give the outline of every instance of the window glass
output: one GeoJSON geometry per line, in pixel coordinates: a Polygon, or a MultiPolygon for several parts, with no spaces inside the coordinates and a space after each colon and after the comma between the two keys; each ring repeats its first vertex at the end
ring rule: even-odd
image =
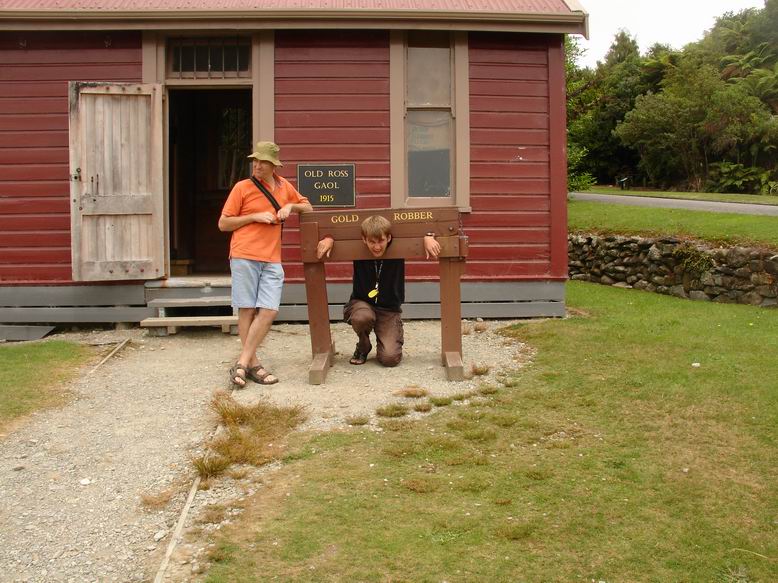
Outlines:
{"type": "Polygon", "coordinates": [[[438,106],[449,105],[451,100],[451,80],[450,49],[447,44],[445,47],[408,47],[407,60],[407,98],[409,106],[438,106]]]}
{"type": "Polygon", "coordinates": [[[412,197],[447,197],[451,195],[452,116],[449,111],[409,110],[407,114],[408,190],[408,195],[412,197]]]}
{"type": "Polygon", "coordinates": [[[250,39],[245,37],[224,38],[220,37],[205,37],[203,38],[180,38],[172,39],[170,43],[170,61],[169,76],[183,78],[209,78],[248,77],[250,73],[250,39]]]}

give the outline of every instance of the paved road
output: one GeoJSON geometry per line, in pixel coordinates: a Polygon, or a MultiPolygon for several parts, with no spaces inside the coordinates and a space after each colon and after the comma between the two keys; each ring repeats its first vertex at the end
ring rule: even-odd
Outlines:
{"type": "Polygon", "coordinates": [[[630,196],[608,195],[589,193],[571,192],[569,196],[573,200],[589,201],[659,208],[677,208],[702,211],[771,216],[778,216],[778,206],[743,203],[714,202],[678,199],[630,196]]]}

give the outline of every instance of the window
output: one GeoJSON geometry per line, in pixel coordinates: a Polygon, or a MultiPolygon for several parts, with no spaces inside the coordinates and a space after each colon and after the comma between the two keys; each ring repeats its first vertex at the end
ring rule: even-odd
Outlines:
{"type": "Polygon", "coordinates": [[[169,77],[176,78],[227,78],[250,77],[250,67],[251,39],[247,37],[202,37],[204,38],[171,39],[169,53],[170,66],[169,77]]]}
{"type": "Polygon", "coordinates": [[[390,53],[391,96],[392,186],[391,203],[393,207],[456,206],[465,211],[469,211],[469,117],[467,33],[440,31],[400,31],[392,33],[390,53]]]}
{"type": "Polygon", "coordinates": [[[452,63],[449,33],[419,32],[408,33],[406,80],[406,111],[407,191],[408,197],[450,197],[452,190],[453,119],[452,96],[452,63]]]}

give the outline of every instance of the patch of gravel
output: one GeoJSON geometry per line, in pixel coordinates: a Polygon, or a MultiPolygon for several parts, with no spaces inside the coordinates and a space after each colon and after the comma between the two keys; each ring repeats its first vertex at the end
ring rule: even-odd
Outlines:
{"type": "MultiPolygon", "coordinates": [[[[149,337],[140,329],[57,334],[57,338],[107,346],[129,337],[130,343],[93,373],[88,366],[67,388],[74,398],[62,408],[36,413],[0,440],[0,581],[18,582],[151,581],[156,573],[194,477],[191,461],[215,429],[216,420],[207,407],[214,390],[227,388],[227,370],[239,351],[239,339],[214,330],[188,329],[168,338],[149,337]],[[159,510],[142,505],[142,496],[171,495],[171,500],[159,510]]],[[[232,393],[241,403],[267,398],[278,404],[305,404],[309,417],[304,429],[323,430],[346,426],[347,417],[369,415],[374,429],[376,407],[403,399],[394,392],[411,385],[427,389],[431,395],[449,395],[471,390],[483,382],[496,383],[501,371],[518,368],[531,358],[527,348],[494,332],[509,322],[485,322],[462,338],[466,371],[474,364],[490,368],[488,373],[463,382],[447,382],[440,361],[440,323],[436,321],[406,321],[404,359],[397,368],[385,368],[376,363],[373,352],[364,366],[348,365],[356,338],[347,324],[332,324],[333,339],[339,352],[324,384],[316,386],[307,383],[311,351],[307,325],[275,324],[259,353],[265,365],[282,380],[268,388],[250,383],[247,389],[232,393]]],[[[272,472],[273,466],[214,481],[211,489],[198,492],[186,525],[206,534],[240,511],[229,509],[261,486],[256,476],[272,472]],[[225,516],[214,524],[203,518],[210,508],[219,506],[225,516]]],[[[207,541],[189,535],[173,557],[167,580],[185,581],[203,571],[207,541]]]]}

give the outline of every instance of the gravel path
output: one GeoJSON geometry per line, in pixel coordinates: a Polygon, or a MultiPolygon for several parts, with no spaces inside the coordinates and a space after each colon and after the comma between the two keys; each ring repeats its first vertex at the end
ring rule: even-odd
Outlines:
{"type": "MultiPolygon", "coordinates": [[[[130,343],[91,375],[88,368],[69,387],[75,398],[63,408],[37,413],[8,435],[0,438],[0,581],[27,582],[150,581],[154,578],[194,476],[190,461],[216,427],[207,405],[214,390],[226,387],[226,371],[239,349],[239,339],[213,330],[186,329],[177,335],[159,339],[136,330],[62,334],[57,337],[92,343],[117,342],[130,337],[130,343]],[[141,503],[143,496],[168,495],[172,499],[159,511],[141,503]]],[[[298,403],[308,407],[307,429],[322,430],[343,426],[348,416],[372,414],[379,405],[398,400],[392,392],[413,384],[440,395],[464,391],[528,360],[528,351],[492,332],[507,322],[483,324],[488,329],[463,336],[465,367],[474,363],[491,367],[488,376],[457,383],[447,382],[439,360],[440,324],[436,321],[408,321],[404,359],[399,368],[385,369],[371,359],[357,368],[346,363],[356,340],[345,324],[333,324],[333,337],[340,352],[324,386],[307,385],[310,344],[307,325],[276,324],[259,353],[267,367],[282,379],[271,388],[254,385],[233,395],[246,403],[266,396],[279,404],[298,403]]],[[[258,483],[228,479],[196,496],[188,526],[198,525],[198,515],[214,504],[224,504],[251,494],[258,483]]],[[[175,555],[168,580],[187,580],[204,569],[198,559],[204,546],[189,543],[175,555]]]]}

